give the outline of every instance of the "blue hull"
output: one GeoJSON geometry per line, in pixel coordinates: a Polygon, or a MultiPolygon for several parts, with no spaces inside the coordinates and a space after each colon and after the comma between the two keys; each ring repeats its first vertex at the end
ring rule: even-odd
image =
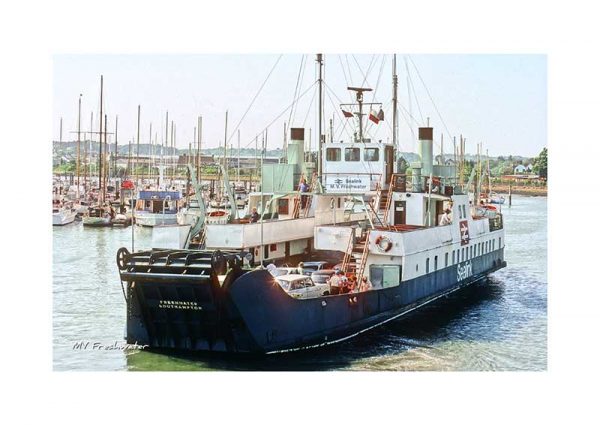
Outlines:
{"type": "Polygon", "coordinates": [[[295,299],[287,295],[266,270],[230,273],[222,286],[190,281],[138,281],[135,285],[127,284],[128,300],[127,343],[147,344],[151,348],[166,348],[205,351],[252,353],[275,353],[320,347],[345,340],[409,313],[422,306],[484,278],[490,273],[506,266],[503,257],[503,250],[498,250],[402,283],[397,286],[357,293],[329,296],[312,299],[295,299]],[[175,300],[175,308],[165,308],[166,300],[175,300]]]}

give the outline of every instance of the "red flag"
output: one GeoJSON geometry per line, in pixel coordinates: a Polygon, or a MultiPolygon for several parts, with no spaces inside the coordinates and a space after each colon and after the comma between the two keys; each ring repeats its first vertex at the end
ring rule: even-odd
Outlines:
{"type": "Polygon", "coordinates": [[[375,123],[376,124],[378,124],[380,120],[379,119],[372,110],[369,115],[369,119],[375,123]]]}
{"type": "Polygon", "coordinates": [[[344,117],[348,118],[352,118],[353,116],[354,115],[350,112],[346,111],[342,109],[342,110],[344,117]]]}

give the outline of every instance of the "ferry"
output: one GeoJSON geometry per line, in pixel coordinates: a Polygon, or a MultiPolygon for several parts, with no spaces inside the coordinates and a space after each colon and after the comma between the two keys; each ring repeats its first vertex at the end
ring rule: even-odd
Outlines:
{"type": "MultiPolygon", "coordinates": [[[[235,207],[223,222],[210,222],[201,196],[197,195],[199,214],[181,247],[132,252],[123,247],[117,251],[117,265],[127,305],[126,342],[146,345],[151,349],[171,349],[213,352],[274,354],[322,347],[344,341],[403,316],[448,294],[483,280],[491,273],[505,267],[503,218],[500,210],[472,205],[469,191],[474,177],[464,182],[455,165],[433,164],[433,127],[418,128],[418,161],[410,164],[409,174],[398,157],[395,135],[391,143],[367,139],[363,133],[363,107],[376,105],[363,103],[363,94],[371,89],[350,87],[356,94],[357,104],[345,105],[344,116],[357,117],[358,130],[350,140],[323,142],[318,159],[320,167],[304,162],[304,128],[291,128],[286,162],[263,167],[260,191],[248,195],[249,214],[239,218],[235,207]],[[329,291],[319,284],[304,285],[304,262],[321,260],[318,264],[336,264],[334,273],[355,282],[368,282],[347,290],[333,290],[333,278],[328,278],[329,291]],[[298,275],[278,280],[274,267],[297,264],[298,275]]],[[[190,169],[192,182],[197,179],[190,169]]],[[[318,270],[324,275],[330,271],[318,270]]]]}
{"type": "MultiPolygon", "coordinates": [[[[127,299],[127,343],[147,344],[151,348],[168,348],[204,351],[271,354],[320,347],[346,340],[411,312],[437,299],[479,281],[505,266],[503,220],[500,211],[489,209],[483,214],[469,202],[469,196],[457,182],[452,167],[432,164],[433,128],[419,128],[419,162],[411,164],[412,175],[394,172],[394,146],[383,142],[327,143],[323,153],[323,185],[321,193],[314,195],[314,216],[310,217],[315,251],[337,251],[342,259],[341,270],[360,281],[363,276],[373,285],[369,291],[302,297],[288,293],[263,264],[272,248],[266,245],[259,249],[244,244],[245,239],[259,241],[260,223],[237,223],[214,226],[215,236],[209,226],[207,235],[215,239],[202,249],[158,249],[131,253],[124,247],[117,252],[117,263],[127,299]],[[364,207],[364,219],[346,215],[344,205],[351,200],[364,207]],[[451,222],[443,225],[442,214],[449,209],[451,222]],[[217,241],[234,248],[217,247],[217,241]]],[[[283,238],[301,234],[302,225],[281,221],[279,232],[283,238]]]]}

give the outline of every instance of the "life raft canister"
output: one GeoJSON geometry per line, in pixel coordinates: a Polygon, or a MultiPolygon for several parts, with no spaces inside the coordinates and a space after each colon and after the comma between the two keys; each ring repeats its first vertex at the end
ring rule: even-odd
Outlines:
{"type": "Polygon", "coordinates": [[[380,235],[376,238],[375,243],[376,247],[382,252],[386,252],[390,251],[393,245],[393,244],[392,240],[388,237],[384,235],[380,235]]]}

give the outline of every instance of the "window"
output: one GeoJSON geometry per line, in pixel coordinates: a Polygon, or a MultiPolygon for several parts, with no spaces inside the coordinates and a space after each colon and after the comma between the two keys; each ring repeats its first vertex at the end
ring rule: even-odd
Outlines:
{"type": "Polygon", "coordinates": [[[466,209],[464,203],[462,206],[463,213],[463,217],[466,218],[467,218],[466,209]]]}
{"type": "Polygon", "coordinates": [[[465,261],[465,251],[464,253],[465,249],[463,248],[461,248],[461,261],[465,261]]]}
{"type": "Polygon", "coordinates": [[[437,271],[438,265],[438,258],[437,254],[434,258],[434,271],[437,271]]]}
{"type": "Polygon", "coordinates": [[[473,258],[474,254],[474,246],[471,246],[470,249],[470,258],[473,258]]]}
{"type": "Polygon", "coordinates": [[[429,266],[430,260],[428,257],[426,260],[426,273],[429,273],[429,266]]]}
{"type": "Polygon", "coordinates": [[[367,161],[371,162],[375,161],[379,161],[379,148],[365,148],[364,151],[364,160],[367,161]]]}
{"type": "Polygon", "coordinates": [[[495,250],[495,238],[492,242],[492,250],[495,250]]]}
{"type": "Polygon", "coordinates": [[[345,148],[345,161],[353,162],[358,161],[360,161],[360,148],[345,148]]]}
{"type": "Polygon", "coordinates": [[[341,149],[339,148],[327,148],[326,151],[326,160],[329,161],[341,161],[341,149]]]}
{"type": "Polygon", "coordinates": [[[277,244],[270,244],[270,251],[272,252],[277,250],[277,244]]]}
{"type": "Polygon", "coordinates": [[[445,266],[443,267],[448,267],[449,254],[447,253],[445,253],[445,266]]]}
{"type": "Polygon", "coordinates": [[[337,208],[340,209],[341,207],[341,199],[339,196],[337,199],[337,208]]]}
{"type": "Polygon", "coordinates": [[[263,256],[265,259],[269,258],[269,248],[268,250],[269,246],[268,245],[264,245],[263,248],[263,256]]]}
{"type": "Polygon", "coordinates": [[[455,252],[453,249],[452,254],[452,265],[454,265],[456,261],[454,260],[456,260],[455,257],[455,252]]]}
{"type": "Polygon", "coordinates": [[[383,288],[388,287],[395,286],[399,285],[401,278],[401,266],[397,265],[370,265],[370,278],[374,288],[383,288]]]}
{"type": "Polygon", "coordinates": [[[501,237],[499,237],[499,250],[502,246],[501,241],[501,237]]]}
{"type": "Polygon", "coordinates": [[[469,247],[467,247],[466,250],[466,258],[468,261],[469,257],[469,247]]]}

